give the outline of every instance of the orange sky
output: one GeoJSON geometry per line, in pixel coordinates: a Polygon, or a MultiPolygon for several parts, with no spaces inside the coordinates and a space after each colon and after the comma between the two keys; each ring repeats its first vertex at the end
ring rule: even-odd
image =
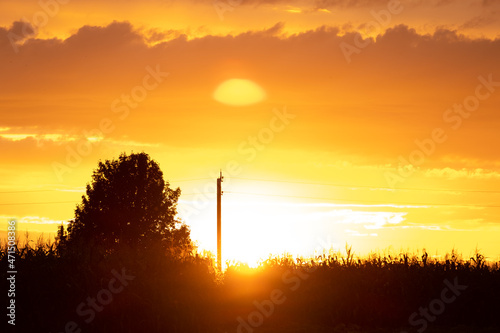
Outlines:
{"type": "Polygon", "coordinates": [[[352,0],[284,1],[214,1],[8,1],[0,3],[0,215],[4,220],[15,215],[20,221],[20,230],[52,232],[59,221],[69,219],[98,160],[117,157],[120,152],[145,151],[159,162],[167,180],[183,189],[179,216],[191,226],[193,239],[203,248],[215,250],[215,206],[212,188],[219,168],[224,172],[223,228],[225,257],[252,261],[271,252],[308,253],[320,247],[342,248],[347,241],[359,253],[387,249],[426,249],[443,254],[455,247],[467,256],[477,247],[493,260],[499,258],[500,206],[499,111],[500,101],[500,1],[374,1],[352,0]],[[249,80],[261,90],[263,99],[243,106],[226,105],[213,95],[220,83],[233,78],[249,80]]]}

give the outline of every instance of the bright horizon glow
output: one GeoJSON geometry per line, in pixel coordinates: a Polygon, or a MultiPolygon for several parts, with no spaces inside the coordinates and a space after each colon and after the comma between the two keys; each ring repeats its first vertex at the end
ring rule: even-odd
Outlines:
{"type": "Polygon", "coordinates": [[[266,95],[265,91],[253,81],[244,79],[229,79],[220,84],[214,92],[213,96],[215,100],[221,103],[233,106],[246,106],[258,103],[265,99],[266,95]]]}

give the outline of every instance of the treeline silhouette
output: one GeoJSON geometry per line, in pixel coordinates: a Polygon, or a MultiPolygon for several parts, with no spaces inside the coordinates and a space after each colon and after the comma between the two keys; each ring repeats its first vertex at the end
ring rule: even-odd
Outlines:
{"type": "MultiPolygon", "coordinates": [[[[60,255],[57,251],[57,242],[50,244],[39,241],[36,245],[31,242],[19,247],[17,253],[16,302],[18,309],[15,332],[80,332],[159,332],[374,332],[378,329],[385,332],[398,332],[403,329],[413,333],[422,328],[425,316],[418,314],[421,308],[431,309],[425,328],[429,332],[479,332],[498,332],[498,320],[500,293],[500,263],[487,265],[480,254],[465,261],[454,253],[445,260],[429,259],[425,253],[420,257],[403,254],[392,256],[373,255],[363,259],[354,259],[352,255],[331,254],[309,259],[295,259],[289,256],[274,257],[260,263],[258,268],[250,268],[242,264],[233,264],[222,273],[216,272],[213,259],[195,254],[174,257],[151,250],[138,252],[126,247],[109,254],[99,250],[83,257],[74,253],[60,255]],[[447,285],[444,281],[461,286],[456,297],[449,289],[444,297],[454,300],[440,308],[439,302],[447,285]],[[115,277],[123,272],[129,277],[123,286],[115,277]],[[113,292],[102,292],[110,289],[109,282],[114,279],[113,292]],[[411,325],[409,319],[413,313],[417,313],[411,325]]],[[[1,267],[7,267],[7,248],[3,245],[0,255],[1,267]]]]}
{"type": "MultiPolygon", "coordinates": [[[[61,226],[54,242],[37,241],[17,242],[15,257],[16,280],[15,284],[16,320],[15,332],[241,332],[399,332],[403,330],[410,332],[499,332],[498,315],[500,311],[500,262],[487,265],[481,253],[464,260],[454,251],[443,260],[431,259],[425,252],[420,256],[403,253],[395,255],[374,255],[364,258],[355,258],[349,247],[344,254],[331,252],[312,258],[272,257],[251,269],[243,264],[231,264],[223,273],[216,270],[212,254],[200,255],[191,241],[188,227],[177,219],[176,206],[181,190],[169,188],[157,163],[144,153],[127,155],[99,163],[67,229],[61,226]]],[[[0,248],[0,262],[2,266],[2,281],[8,282],[9,244],[5,241],[0,248]]]]}

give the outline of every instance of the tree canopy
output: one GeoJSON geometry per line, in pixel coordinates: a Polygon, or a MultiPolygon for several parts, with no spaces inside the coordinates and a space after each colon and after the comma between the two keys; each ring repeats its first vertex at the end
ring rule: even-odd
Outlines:
{"type": "Polygon", "coordinates": [[[89,244],[102,246],[109,251],[125,245],[134,249],[141,249],[160,246],[165,249],[191,250],[191,244],[188,227],[176,219],[177,212],[176,207],[181,192],[180,188],[175,189],[169,188],[169,183],[164,181],[162,172],[158,164],[145,153],[139,153],[127,155],[123,153],[115,160],[100,161],[97,169],[93,171],[92,182],[86,186],[86,195],[82,195],[82,203],[77,206],[74,220],[70,221],[68,228],[68,247],[77,244],[89,244]]]}

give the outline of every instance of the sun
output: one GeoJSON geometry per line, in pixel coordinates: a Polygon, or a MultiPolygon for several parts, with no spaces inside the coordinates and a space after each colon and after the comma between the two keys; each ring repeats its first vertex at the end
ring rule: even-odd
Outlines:
{"type": "Polygon", "coordinates": [[[257,196],[232,193],[225,193],[223,199],[222,224],[222,250],[223,258],[247,264],[251,267],[256,267],[258,263],[271,257],[287,254],[296,255],[307,254],[314,246],[304,229],[303,210],[299,207],[295,207],[293,203],[284,198],[261,197],[257,196]]]}
{"type": "Polygon", "coordinates": [[[245,106],[255,104],[262,101],[266,98],[266,93],[263,88],[251,80],[234,78],[225,81],[217,87],[213,94],[213,98],[217,101],[224,104],[234,106],[245,106]]]}
{"type": "MultiPolygon", "coordinates": [[[[321,214],[332,215],[331,208],[327,207],[324,212],[319,212],[315,204],[304,202],[299,198],[268,196],[261,194],[294,194],[292,187],[281,184],[265,184],[248,180],[230,178],[223,182],[222,209],[222,262],[223,268],[227,268],[226,263],[243,263],[253,268],[270,257],[288,255],[307,258],[339,244],[344,244],[340,240],[343,234],[344,224],[333,223],[335,216],[325,223],[320,220],[321,214]],[[318,238],[317,233],[319,229],[322,237],[318,238]]],[[[191,238],[197,241],[198,249],[210,251],[213,255],[217,255],[217,242],[216,195],[208,197],[205,203],[201,205],[201,200],[188,196],[182,199],[179,207],[180,215],[192,228],[191,238]]]]}

